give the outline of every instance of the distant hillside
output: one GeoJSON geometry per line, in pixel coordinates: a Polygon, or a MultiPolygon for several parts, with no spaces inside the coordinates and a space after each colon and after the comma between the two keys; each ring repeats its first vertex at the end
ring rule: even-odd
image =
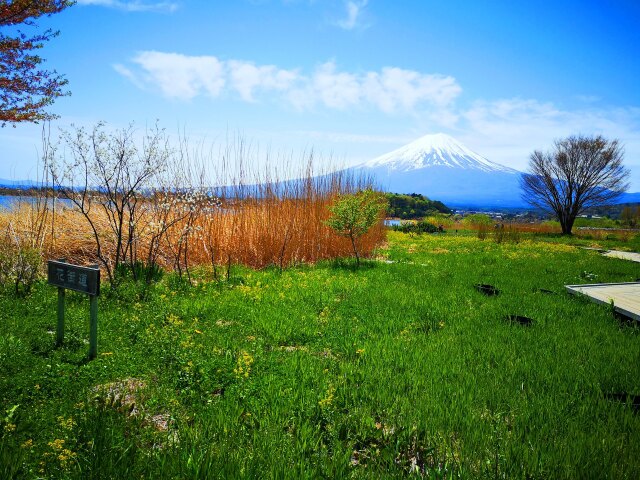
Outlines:
{"type": "Polygon", "coordinates": [[[415,219],[420,218],[437,213],[443,213],[448,214],[453,213],[443,202],[431,200],[421,194],[412,193],[408,195],[404,194],[388,193],[387,197],[389,201],[389,216],[405,219],[415,219]]]}
{"type": "Polygon", "coordinates": [[[627,204],[640,203],[640,192],[637,192],[633,193],[626,193],[622,194],[620,198],[618,199],[616,203],[619,204],[627,204]]]}

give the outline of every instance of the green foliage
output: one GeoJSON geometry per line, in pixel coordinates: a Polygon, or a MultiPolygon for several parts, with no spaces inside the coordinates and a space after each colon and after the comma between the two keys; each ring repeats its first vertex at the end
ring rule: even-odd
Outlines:
{"type": "Polygon", "coordinates": [[[353,194],[341,195],[336,202],[329,208],[331,216],[326,223],[337,233],[342,236],[351,237],[351,236],[358,237],[366,233],[379,219],[383,203],[380,194],[371,190],[366,190],[353,194]]]}
{"type": "Polygon", "coordinates": [[[467,225],[483,225],[487,226],[492,224],[494,222],[490,216],[483,214],[478,213],[476,214],[466,215],[463,220],[463,223],[467,225]]]}
{"type": "Polygon", "coordinates": [[[352,246],[358,267],[360,263],[360,257],[357,246],[357,239],[368,232],[375,223],[379,222],[386,205],[384,198],[380,193],[370,190],[364,190],[354,194],[341,195],[329,209],[331,216],[325,223],[339,235],[347,237],[351,240],[352,246]]]}
{"type": "Polygon", "coordinates": [[[592,478],[597,471],[614,478],[640,478],[640,417],[628,403],[608,400],[604,395],[619,392],[640,393],[640,346],[637,328],[621,327],[607,307],[562,294],[567,283],[630,281],[637,277],[637,265],[567,245],[576,237],[549,236],[514,244],[478,240],[473,234],[412,236],[390,231],[388,248],[379,253],[395,263],[373,262],[358,271],[329,262],[287,269],[252,271],[238,266],[230,281],[210,281],[211,270],[194,270],[192,286],[169,273],[150,285],[125,279],[117,295],[100,296],[98,358],[87,363],[88,303],[84,295],[68,292],[65,346],[55,349],[56,289],[38,281],[27,298],[0,295],[0,478],[84,479],[89,478],[408,478],[592,478]],[[135,387],[132,404],[109,385],[126,380],[135,387]],[[475,283],[490,283],[503,291],[498,297],[485,297],[472,288],[475,283]],[[531,317],[534,325],[525,328],[502,320],[508,313],[531,317]],[[541,294],[540,288],[556,291],[558,295],[541,294]]]}
{"type": "Polygon", "coordinates": [[[434,233],[439,231],[438,227],[430,222],[423,221],[421,222],[409,222],[396,225],[392,227],[393,230],[405,233],[413,234],[434,233]]]}
{"type": "Polygon", "coordinates": [[[441,202],[428,199],[422,195],[413,193],[409,195],[392,193],[386,193],[389,204],[388,211],[389,216],[405,219],[415,219],[439,213],[450,214],[453,212],[441,202]]]}
{"type": "Polygon", "coordinates": [[[121,263],[116,270],[116,276],[120,278],[131,278],[136,281],[144,281],[148,283],[159,281],[165,272],[156,264],[148,265],[143,262],[138,260],[132,264],[130,263],[121,263]]]}
{"type": "Polygon", "coordinates": [[[4,288],[12,286],[16,294],[29,294],[34,283],[38,279],[42,264],[41,253],[36,249],[24,246],[17,246],[3,242],[0,245],[0,287],[4,288]]]}
{"type": "Polygon", "coordinates": [[[607,228],[624,228],[620,221],[609,218],[589,218],[577,217],[573,226],[578,227],[607,228]]]}

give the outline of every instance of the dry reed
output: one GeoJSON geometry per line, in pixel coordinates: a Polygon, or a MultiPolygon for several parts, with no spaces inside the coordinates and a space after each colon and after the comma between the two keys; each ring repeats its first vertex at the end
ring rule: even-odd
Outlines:
{"type": "MultiPolygon", "coordinates": [[[[203,185],[190,187],[187,194],[176,189],[144,195],[139,202],[136,232],[128,260],[147,260],[160,224],[164,225],[166,230],[155,247],[157,265],[167,269],[188,270],[189,266],[208,264],[214,267],[241,264],[255,268],[275,265],[281,268],[300,263],[311,263],[326,259],[349,256],[352,252],[349,240],[337,235],[325,223],[329,215],[328,208],[339,195],[370,187],[370,180],[341,171],[315,176],[309,167],[303,177],[293,180],[272,180],[261,182],[257,179],[249,186],[243,178],[223,187],[205,189],[203,185]]],[[[91,230],[80,212],[68,203],[58,200],[54,203],[23,202],[11,209],[0,212],[0,230],[14,229],[41,251],[44,258],[65,258],[69,261],[80,263],[96,263],[96,243],[91,230]],[[35,232],[36,219],[44,218],[39,231],[35,232]]],[[[94,208],[91,213],[107,258],[115,253],[115,239],[104,210],[94,208]]],[[[359,240],[361,250],[366,257],[386,238],[381,213],[380,222],[359,240]]]]}

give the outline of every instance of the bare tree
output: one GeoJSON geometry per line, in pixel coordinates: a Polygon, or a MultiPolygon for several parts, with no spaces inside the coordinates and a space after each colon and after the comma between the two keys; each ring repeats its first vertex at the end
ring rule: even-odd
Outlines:
{"type": "Polygon", "coordinates": [[[143,209],[139,206],[145,192],[152,188],[154,177],[165,169],[170,155],[167,138],[163,130],[157,127],[146,132],[141,142],[135,142],[133,126],[111,133],[105,132],[103,123],[98,123],[89,134],[83,127],[62,133],[62,140],[71,158],[61,155],[56,147],[48,146],[49,165],[54,185],[61,195],[71,201],[83,216],[89,225],[96,243],[96,256],[105,268],[111,284],[115,283],[119,265],[127,260],[136,262],[135,244],[138,234],[138,222],[143,209]],[[105,222],[112,235],[106,240],[102,226],[105,222]]]}
{"type": "Polygon", "coordinates": [[[576,217],[587,208],[609,204],[616,200],[628,187],[627,179],[629,172],[623,165],[624,152],[617,140],[608,140],[599,135],[594,137],[572,136],[555,142],[553,150],[546,153],[534,151],[530,158],[529,171],[521,177],[522,198],[531,205],[555,214],[561,225],[563,234],[571,234],[576,217]]]}

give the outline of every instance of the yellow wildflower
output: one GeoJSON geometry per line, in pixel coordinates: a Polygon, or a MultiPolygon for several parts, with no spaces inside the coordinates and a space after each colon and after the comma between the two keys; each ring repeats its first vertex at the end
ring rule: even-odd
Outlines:
{"type": "Polygon", "coordinates": [[[334,398],[335,388],[332,384],[330,384],[327,390],[325,398],[321,399],[318,403],[319,404],[321,408],[325,408],[331,404],[334,398]]]}
{"type": "Polygon", "coordinates": [[[251,367],[255,359],[247,352],[243,350],[237,360],[237,364],[235,369],[233,370],[237,377],[241,378],[245,378],[249,376],[251,371],[251,367]]]}
{"type": "Polygon", "coordinates": [[[62,450],[64,445],[65,441],[64,439],[57,439],[51,442],[48,442],[48,444],[52,449],[57,451],[62,450]]]}
{"type": "Polygon", "coordinates": [[[62,467],[65,468],[67,465],[68,461],[74,459],[76,455],[76,453],[68,449],[63,449],[58,455],[58,459],[62,467]]]}
{"type": "Polygon", "coordinates": [[[58,416],[57,418],[59,425],[63,428],[67,430],[71,430],[76,424],[76,423],[73,419],[73,417],[68,417],[70,418],[66,419],[62,416],[58,416]]]}

